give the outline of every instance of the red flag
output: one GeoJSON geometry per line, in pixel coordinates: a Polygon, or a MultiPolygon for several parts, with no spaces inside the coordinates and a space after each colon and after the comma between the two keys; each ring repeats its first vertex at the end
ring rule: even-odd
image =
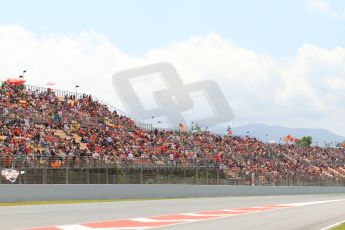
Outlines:
{"type": "Polygon", "coordinates": [[[222,152],[221,152],[217,155],[216,160],[219,162],[221,160],[222,156],[222,152]]]}
{"type": "Polygon", "coordinates": [[[7,80],[8,84],[10,84],[16,86],[18,86],[24,84],[26,81],[23,79],[9,79],[7,80]]]}

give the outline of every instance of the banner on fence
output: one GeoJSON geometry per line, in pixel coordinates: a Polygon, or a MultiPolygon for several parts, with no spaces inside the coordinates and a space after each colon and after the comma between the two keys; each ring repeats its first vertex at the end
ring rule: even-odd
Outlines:
{"type": "Polygon", "coordinates": [[[20,171],[20,172],[14,169],[8,168],[10,169],[2,169],[1,173],[2,177],[3,177],[7,180],[13,183],[14,183],[19,175],[19,174],[23,174],[26,172],[24,171],[20,171]]]}

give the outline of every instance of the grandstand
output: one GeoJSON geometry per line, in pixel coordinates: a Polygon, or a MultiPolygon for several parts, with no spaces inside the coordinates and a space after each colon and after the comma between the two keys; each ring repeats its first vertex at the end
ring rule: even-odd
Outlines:
{"type": "MultiPolygon", "coordinates": [[[[345,150],[341,148],[304,147],[292,144],[269,144],[250,137],[238,137],[230,135],[220,136],[207,131],[203,132],[187,132],[157,129],[148,124],[141,123],[94,97],[89,95],[19,84],[15,84],[5,81],[0,88],[0,168],[23,171],[13,183],[186,183],[211,184],[281,185],[345,185],[345,150]]],[[[4,178],[1,183],[12,183],[4,178]]]]}

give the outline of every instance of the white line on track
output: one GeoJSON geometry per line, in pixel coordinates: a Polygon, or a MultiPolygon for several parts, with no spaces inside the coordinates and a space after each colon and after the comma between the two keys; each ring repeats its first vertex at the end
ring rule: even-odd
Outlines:
{"type": "Polygon", "coordinates": [[[297,207],[301,206],[305,206],[319,204],[328,203],[332,202],[345,201],[345,199],[340,199],[336,200],[330,200],[320,201],[310,202],[294,203],[289,203],[285,205],[291,205],[297,207]]]}
{"type": "Polygon", "coordinates": [[[77,224],[75,225],[66,225],[56,226],[59,228],[63,230],[90,230],[91,228],[77,224]]]}
{"type": "MultiPolygon", "coordinates": [[[[157,222],[157,223],[162,222],[173,222],[182,221],[180,220],[173,220],[175,219],[167,220],[158,220],[147,218],[133,218],[129,219],[129,220],[141,222],[146,223],[144,222],[148,223],[157,222]]],[[[183,219],[183,221],[188,222],[195,221],[197,220],[193,220],[183,219]]]]}
{"type": "Polygon", "coordinates": [[[345,223],[345,220],[344,220],[342,221],[341,221],[326,227],[319,230],[328,230],[341,224],[345,223]]]}

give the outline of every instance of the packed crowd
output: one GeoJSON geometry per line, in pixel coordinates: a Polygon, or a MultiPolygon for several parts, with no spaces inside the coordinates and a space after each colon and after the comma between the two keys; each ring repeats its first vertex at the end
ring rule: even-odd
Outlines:
{"type": "Polygon", "coordinates": [[[264,175],[269,173],[274,180],[275,176],[294,175],[299,175],[315,177],[345,178],[345,156],[344,149],[313,147],[304,147],[296,145],[278,144],[268,144],[251,137],[220,136],[209,132],[199,132],[195,133],[154,129],[150,130],[144,130],[140,128],[128,117],[119,115],[116,111],[110,111],[107,106],[100,103],[87,95],[83,95],[80,99],[73,96],[58,97],[51,88],[41,93],[37,90],[27,90],[24,85],[15,86],[5,82],[0,89],[0,164],[4,167],[11,167],[16,159],[24,159],[30,165],[45,160],[58,161],[62,164],[68,164],[75,165],[84,161],[112,163],[117,163],[125,161],[158,162],[163,158],[175,164],[215,164],[231,176],[244,176],[253,172],[264,175]]]}

